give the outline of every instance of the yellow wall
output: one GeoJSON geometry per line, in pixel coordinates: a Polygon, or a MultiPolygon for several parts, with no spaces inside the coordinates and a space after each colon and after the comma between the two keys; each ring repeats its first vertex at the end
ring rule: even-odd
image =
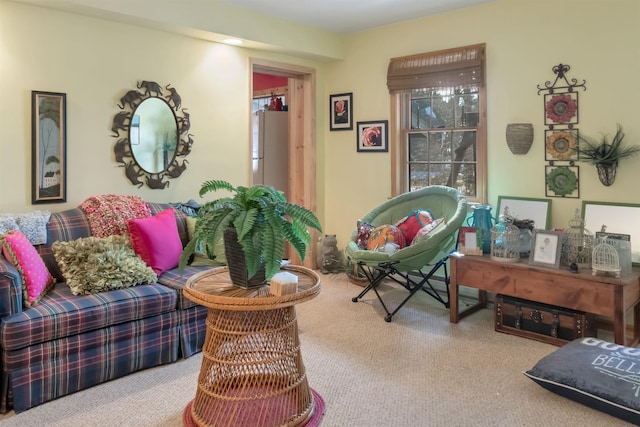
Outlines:
{"type": "MultiPolygon", "coordinates": [[[[240,184],[249,178],[249,57],[257,57],[317,69],[318,214],[327,233],[336,233],[343,247],[358,219],[389,196],[390,157],[384,153],[356,153],[356,131],[329,132],[326,111],[330,93],[354,92],[354,122],[389,118],[389,97],[386,87],[386,72],[389,58],[477,43],[487,44],[489,202],[495,204],[499,195],[544,198],[543,97],[537,94],[537,86],[555,77],[550,69],[561,62],[571,65],[570,77],[587,80],[587,92],[580,93],[579,130],[586,134],[613,133],[617,122],[625,127],[627,143],[640,143],[640,127],[635,117],[633,82],[637,82],[640,2],[634,0],[498,0],[487,4],[343,37],[344,47],[331,36],[312,51],[288,55],[233,47],[180,35],[4,1],[0,1],[0,125],[0,212],[22,212],[38,208],[56,210],[76,206],[90,195],[109,193],[141,195],[145,200],[171,202],[198,198],[197,191],[205,179],[222,178],[240,184]],[[120,96],[142,79],[175,86],[191,116],[195,143],[186,172],[165,190],[138,189],[130,184],[114,159],[110,126],[120,96]],[[64,204],[31,205],[31,89],[67,93],[68,202],[64,204]],[[514,122],[533,122],[536,136],[530,153],[520,156],[512,155],[505,144],[505,125],[514,122]],[[310,60],[315,54],[326,50],[346,59],[332,62],[310,60]]],[[[636,185],[640,156],[621,163],[615,184],[608,188],[599,183],[594,167],[580,163],[580,199],[553,198],[552,226],[565,227],[582,200],[640,203],[636,185]]],[[[278,27],[284,41],[298,36],[299,28],[278,27]]],[[[182,15],[180,25],[187,25],[188,18],[182,15]]]]}
{"type": "Polygon", "coordinates": [[[0,212],[18,213],[36,209],[60,210],[75,207],[91,195],[112,193],[138,195],[148,201],[179,202],[193,198],[199,201],[198,191],[202,182],[211,179],[225,179],[237,185],[246,185],[249,178],[250,58],[260,58],[312,68],[322,77],[321,67],[313,61],[239,48],[160,31],[14,3],[0,1],[0,91],[3,100],[0,104],[0,188],[0,212]],[[115,161],[110,129],[114,115],[120,111],[116,105],[127,90],[133,89],[139,80],[149,80],[175,87],[182,98],[182,108],[187,108],[191,119],[191,131],[195,142],[184,173],[164,190],[139,189],[131,184],[115,161]],[[67,203],[31,205],[31,90],[67,93],[67,203]]]}
{"type": "MultiPolygon", "coordinates": [[[[543,96],[537,94],[537,86],[555,78],[551,68],[560,63],[571,65],[568,78],[586,79],[587,90],[579,95],[579,130],[588,135],[599,136],[600,132],[614,134],[617,122],[624,126],[627,144],[640,144],[640,125],[634,105],[636,96],[632,84],[637,83],[640,56],[638,51],[640,4],[637,0],[529,0],[498,0],[488,4],[353,35],[347,38],[345,60],[334,64],[329,70],[326,81],[327,93],[354,92],[354,122],[390,118],[389,98],[386,88],[386,72],[389,58],[479,43],[487,43],[489,204],[496,205],[498,195],[545,198],[544,175],[545,169],[543,96]],[[534,144],[527,155],[513,155],[508,149],[505,138],[506,124],[516,122],[532,123],[534,127],[534,144]]],[[[356,220],[390,196],[390,155],[381,153],[356,153],[356,132],[329,132],[325,125],[326,163],[325,182],[326,194],[325,229],[338,234],[343,244],[354,229],[356,220]]],[[[621,162],[614,185],[606,188],[598,180],[595,167],[580,162],[580,199],[552,198],[552,226],[566,228],[577,207],[581,207],[582,200],[640,203],[640,195],[636,187],[640,172],[640,156],[621,162]]],[[[615,229],[613,219],[608,231],[615,229]]]]}

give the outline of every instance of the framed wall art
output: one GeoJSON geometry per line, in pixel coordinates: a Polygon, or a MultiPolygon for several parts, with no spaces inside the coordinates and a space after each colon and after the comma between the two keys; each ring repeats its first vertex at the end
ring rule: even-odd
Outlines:
{"type": "Polygon", "coordinates": [[[545,167],[545,192],[547,197],[579,198],[579,166],[564,166],[550,165],[545,167]]]}
{"type": "Polygon", "coordinates": [[[566,92],[564,93],[552,93],[544,95],[545,103],[545,125],[567,124],[572,125],[578,123],[578,92],[566,92]]]}
{"type": "Polygon", "coordinates": [[[357,152],[388,152],[388,120],[379,120],[377,121],[371,121],[357,122],[357,152]]]}
{"type": "Polygon", "coordinates": [[[523,220],[530,219],[534,221],[534,226],[547,229],[551,228],[551,204],[552,200],[540,198],[531,198],[504,196],[499,196],[497,205],[496,220],[504,213],[504,208],[508,207],[511,215],[517,219],[523,220]]]}
{"type": "Polygon", "coordinates": [[[574,161],[578,160],[579,150],[579,138],[578,129],[562,129],[554,128],[554,130],[545,130],[545,160],[550,161],[574,161]]]}
{"type": "Polygon", "coordinates": [[[555,268],[559,268],[560,256],[560,247],[561,241],[560,236],[562,232],[538,229],[534,234],[529,263],[533,265],[555,268]]]}
{"type": "Polygon", "coordinates": [[[585,228],[594,233],[601,231],[603,225],[606,226],[606,233],[626,234],[630,236],[631,248],[631,259],[634,265],[640,265],[640,222],[637,221],[640,216],[640,204],[634,204],[614,203],[590,201],[582,201],[582,216],[585,228]]]}
{"type": "Polygon", "coordinates": [[[353,130],[353,97],[352,93],[343,93],[341,94],[330,95],[330,131],[345,130],[353,130]]]}
{"type": "Polygon", "coordinates": [[[32,91],[32,204],[66,202],[66,94],[49,92],[32,91]]]}

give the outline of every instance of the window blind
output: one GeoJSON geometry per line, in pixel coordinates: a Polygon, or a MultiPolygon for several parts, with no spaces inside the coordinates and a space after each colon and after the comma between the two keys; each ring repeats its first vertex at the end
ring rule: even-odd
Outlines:
{"type": "Polygon", "coordinates": [[[484,77],[485,44],[481,44],[434,52],[395,58],[391,59],[388,67],[387,82],[389,92],[393,94],[413,89],[432,88],[478,86],[483,85],[484,77]]]}

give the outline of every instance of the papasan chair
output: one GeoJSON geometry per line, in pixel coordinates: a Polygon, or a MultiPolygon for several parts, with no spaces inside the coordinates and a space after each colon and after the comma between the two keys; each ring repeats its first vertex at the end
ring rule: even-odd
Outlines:
{"type": "Polygon", "coordinates": [[[457,232],[467,216],[467,201],[458,191],[450,187],[434,185],[399,195],[384,202],[362,218],[345,251],[348,261],[356,268],[359,275],[366,277],[368,284],[360,294],[351,299],[356,303],[372,289],[386,312],[385,321],[390,322],[392,318],[413,295],[422,290],[449,308],[449,277],[446,264],[450,253],[456,248],[457,232]],[[390,310],[384,302],[378,287],[387,278],[409,290],[409,295],[394,309],[390,310]],[[402,228],[405,237],[410,237],[406,227],[406,220],[414,215],[419,219],[430,214],[431,222],[419,230],[416,237],[410,241],[404,240],[405,246],[398,250],[397,241],[403,238],[398,232],[397,228],[402,228]],[[378,233],[377,239],[384,244],[372,250],[370,235],[367,249],[362,240],[364,227],[368,227],[372,235],[381,229],[386,231],[393,230],[387,234],[378,233]],[[437,278],[445,282],[446,296],[442,296],[434,287],[430,281],[442,267],[445,276],[437,278]],[[393,245],[385,243],[393,240],[393,245]]]}

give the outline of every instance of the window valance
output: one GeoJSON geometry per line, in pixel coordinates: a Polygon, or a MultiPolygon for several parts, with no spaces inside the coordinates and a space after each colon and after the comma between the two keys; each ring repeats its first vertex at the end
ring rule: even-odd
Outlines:
{"type": "Polygon", "coordinates": [[[395,58],[391,58],[388,69],[387,82],[390,93],[395,93],[413,89],[451,87],[464,87],[481,85],[483,81],[485,53],[485,44],[481,44],[458,48],[409,56],[395,58]]]}

